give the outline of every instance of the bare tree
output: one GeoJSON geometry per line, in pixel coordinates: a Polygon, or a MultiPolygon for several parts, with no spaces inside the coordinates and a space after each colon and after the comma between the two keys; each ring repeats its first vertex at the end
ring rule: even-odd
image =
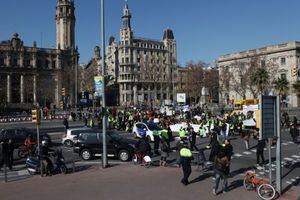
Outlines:
{"type": "Polygon", "coordinates": [[[234,61],[234,62],[232,65],[232,69],[231,69],[233,74],[231,77],[230,83],[231,89],[241,96],[244,100],[246,98],[246,94],[249,82],[247,71],[245,68],[245,63],[241,61],[234,61]]]}
{"type": "Polygon", "coordinates": [[[219,93],[222,99],[229,98],[228,94],[229,96],[230,87],[230,83],[232,76],[231,72],[230,71],[228,66],[224,66],[226,67],[220,67],[219,72],[219,74],[222,76],[219,76],[219,93]]]}

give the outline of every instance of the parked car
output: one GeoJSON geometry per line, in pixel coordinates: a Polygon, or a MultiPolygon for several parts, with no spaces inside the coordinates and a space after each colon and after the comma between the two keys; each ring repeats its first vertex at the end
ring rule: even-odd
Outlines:
{"type": "MultiPolygon", "coordinates": [[[[97,156],[101,156],[103,151],[102,146],[103,145],[102,140],[103,135],[101,130],[90,129],[92,130],[86,130],[82,131],[76,139],[76,141],[74,144],[74,153],[78,153],[80,157],[84,160],[89,160],[93,158],[91,157],[97,156]]],[[[134,153],[134,149],[137,141],[132,139],[127,139],[123,137],[113,130],[107,130],[107,157],[115,157],[122,161],[129,161],[132,157],[134,153]]]]}
{"type": "MultiPolygon", "coordinates": [[[[26,128],[14,128],[12,129],[4,129],[0,130],[0,142],[1,142],[6,139],[12,139],[14,143],[14,147],[17,148],[23,145],[24,145],[25,139],[31,134],[35,141],[37,139],[37,135],[36,132],[26,128]]],[[[40,141],[45,140],[51,145],[51,139],[49,135],[45,133],[40,133],[40,141]]]]}
{"type": "Polygon", "coordinates": [[[92,128],[86,127],[82,128],[74,128],[68,129],[66,133],[62,139],[62,144],[68,147],[72,147],[74,145],[75,139],[83,130],[89,130],[92,128]]]}
{"type": "Polygon", "coordinates": [[[148,124],[140,122],[136,122],[138,123],[135,123],[133,129],[133,133],[136,138],[140,138],[145,135],[148,139],[150,141],[154,141],[153,131],[155,130],[159,131],[161,130],[156,124],[152,123],[153,124],[148,124]]]}

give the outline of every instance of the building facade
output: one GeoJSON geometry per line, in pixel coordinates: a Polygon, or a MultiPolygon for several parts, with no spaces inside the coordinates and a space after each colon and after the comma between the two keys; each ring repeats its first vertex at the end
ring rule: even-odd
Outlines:
{"type": "Polygon", "coordinates": [[[173,100],[174,98],[176,74],[177,70],[177,51],[176,42],[172,30],[168,29],[164,31],[164,35],[162,40],[145,39],[135,36],[131,26],[131,18],[132,16],[127,4],[123,10],[122,22],[122,26],[120,30],[120,41],[116,42],[113,37],[110,40],[106,56],[107,73],[114,76],[119,86],[119,103],[121,106],[138,105],[144,104],[151,105],[159,105],[164,100],[173,100]]]}
{"type": "Polygon", "coordinates": [[[65,103],[75,105],[77,97],[75,84],[79,54],[75,45],[75,36],[74,32],[75,26],[74,3],[72,0],[57,0],[56,12],[57,48],[39,48],[34,41],[32,46],[25,46],[23,41],[19,37],[16,32],[11,39],[0,43],[0,101],[2,106],[9,107],[16,107],[29,106],[35,104],[57,107],[62,99],[62,88],[65,88],[65,103]]]}
{"type": "Polygon", "coordinates": [[[249,81],[247,81],[252,74],[254,69],[257,67],[264,67],[268,70],[270,78],[267,88],[269,94],[276,94],[277,92],[274,88],[273,81],[280,77],[288,79],[289,85],[289,89],[283,97],[283,101],[290,107],[295,107],[298,105],[299,101],[294,91],[292,86],[299,78],[299,73],[293,73],[294,69],[298,70],[300,63],[300,42],[290,42],[287,43],[264,47],[220,56],[217,60],[217,64],[219,69],[219,82],[220,86],[219,101],[224,104],[232,103],[236,100],[258,98],[258,94],[253,85],[249,85],[249,81]]]}
{"type": "Polygon", "coordinates": [[[218,103],[218,87],[219,85],[218,70],[213,68],[202,65],[194,65],[196,66],[178,67],[177,77],[176,92],[181,93],[186,93],[186,100],[188,104],[201,104],[201,105],[209,103],[218,103]]]}

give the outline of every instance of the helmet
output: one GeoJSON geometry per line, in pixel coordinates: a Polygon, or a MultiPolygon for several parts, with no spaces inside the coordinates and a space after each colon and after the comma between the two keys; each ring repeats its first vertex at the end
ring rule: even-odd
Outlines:
{"type": "Polygon", "coordinates": [[[49,143],[45,140],[42,141],[42,146],[47,146],[48,144],[49,143]]]}

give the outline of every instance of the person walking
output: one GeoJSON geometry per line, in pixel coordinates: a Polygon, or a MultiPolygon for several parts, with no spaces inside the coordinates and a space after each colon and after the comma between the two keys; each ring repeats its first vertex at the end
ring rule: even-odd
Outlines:
{"type": "Polygon", "coordinates": [[[196,145],[196,136],[197,134],[192,127],[189,129],[189,134],[190,148],[192,152],[194,149],[194,147],[197,152],[198,150],[198,149],[196,145]]]}
{"type": "Polygon", "coordinates": [[[299,138],[298,140],[299,135],[299,131],[297,127],[297,124],[295,123],[293,123],[290,129],[290,134],[294,143],[298,145],[299,145],[299,138]]]}
{"type": "Polygon", "coordinates": [[[214,162],[215,180],[213,190],[213,194],[216,195],[217,195],[218,188],[220,180],[223,179],[223,193],[226,193],[227,191],[228,180],[229,168],[229,163],[230,163],[224,151],[219,151],[216,157],[214,162]]]}
{"type": "Polygon", "coordinates": [[[264,154],[264,149],[266,145],[266,143],[265,139],[260,139],[262,140],[258,140],[256,152],[257,160],[257,164],[259,165],[263,165],[265,163],[264,154]],[[262,163],[260,163],[260,158],[262,159],[262,163]]]}
{"type": "Polygon", "coordinates": [[[211,148],[210,157],[209,155],[209,160],[210,162],[214,162],[214,159],[220,148],[220,145],[217,139],[217,134],[214,130],[211,135],[211,140],[209,145],[211,148]]]}
{"type": "Polygon", "coordinates": [[[182,126],[179,130],[179,136],[182,141],[186,140],[187,139],[186,134],[186,132],[182,126]]]}
{"type": "Polygon", "coordinates": [[[159,150],[158,152],[160,140],[159,133],[159,131],[155,129],[153,130],[154,144],[154,154],[159,155],[160,155],[159,150]]]}
{"type": "Polygon", "coordinates": [[[8,166],[11,171],[13,166],[13,161],[14,147],[14,143],[12,139],[9,139],[8,144],[8,166]]]}
{"type": "Polygon", "coordinates": [[[167,161],[166,160],[169,155],[169,150],[170,152],[169,146],[165,138],[162,137],[160,141],[161,141],[161,153],[160,166],[166,166],[167,161]]]}
{"type": "Polygon", "coordinates": [[[183,173],[183,177],[181,181],[182,184],[186,185],[190,184],[189,183],[188,179],[192,171],[191,166],[191,161],[193,158],[191,150],[189,149],[187,145],[182,147],[180,151],[180,163],[182,167],[183,173]]]}
{"type": "Polygon", "coordinates": [[[5,139],[5,140],[1,142],[1,150],[0,154],[1,152],[0,168],[0,170],[3,166],[4,164],[7,168],[9,165],[9,147],[7,139],[5,139]]]}
{"type": "Polygon", "coordinates": [[[69,124],[67,118],[65,117],[63,121],[63,125],[65,126],[65,130],[69,129],[69,124]]]}

